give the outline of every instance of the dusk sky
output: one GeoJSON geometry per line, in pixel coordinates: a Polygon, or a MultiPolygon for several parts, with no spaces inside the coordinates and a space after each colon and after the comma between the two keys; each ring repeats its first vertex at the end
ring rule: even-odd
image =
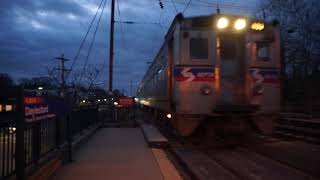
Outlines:
{"type": "MultiPolygon", "coordinates": [[[[64,53],[66,58],[72,60],[75,58],[76,52],[98,7],[101,0],[1,0],[0,5],[0,73],[8,73],[16,80],[26,77],[31,77],[46,76],[45,66],[58,66],[58,62],[54,58],[64,53]]],[[[122,36],[120,23],[115,23],[115,30],[114,84],[114,89],[125,89],[129,92],[131,79],[135,88],[147,69],[147,62],[152,61],[163,41],[164,35],[159,25],[155,24],[122,24],[123,32],[122,36]]],[[[164,7],[162,11],[159,5],[159,0],[116,0],[119,5],[122,21],[132,21],[157,23],[160,21],[163,27],[163,32],[167,32],[169,26],[176,13],[171,0],[162,0],[164,7]]],[[[101,66],[104,65],[99,77],[99,81],[103,82],[102,86],[107,89],[108,79],[108,66],[110,6],[111,1],[107,0],[107,2],[91,55],[88,64],[92,64],[101,66]]],[[[220,2],[220,7],[222,12],[244,15],[251,15],[255,12],[255,8],[257,4],[257,0],[226,0],[220,2]]],[[[184,15],[187,16],[212,14],[216,12],[216,4],[220,1],[214,0],[193,0],[185,11],[184,15]]],[[[83,67],[84,62],[92,37],[94,29],[92,29],[81,54],[74,67],[75,71],[83,67]]],[[[184,10],[189,0],[174,0],[177,10],[180,11],[184,10]]],[[[116,21],[121,21],[116,3],[115,16],[116,21]]],[[[67,63],[68,68],[72,61],[67,63]]]]}

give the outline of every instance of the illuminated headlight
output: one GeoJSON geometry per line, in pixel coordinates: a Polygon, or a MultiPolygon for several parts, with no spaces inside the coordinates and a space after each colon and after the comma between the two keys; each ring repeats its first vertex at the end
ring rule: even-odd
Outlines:
{"type": "Polygon", "coordinates": [[[207,95],[213,94],[212,93],[213,91],[211,87],[209,86],[205,86],[200,89],[202,93],[202,94],[207,95]]]}
{"type": "Polygon", "coordinates": [[[263,24],[265,23],[259,22],[254,22],[253,24],[252,22],[251,29],[254,30],[259,31],[263,30],[265,25],[263,24]]]}
{"type": "Polygon", "coordinates": [[[226,28],[226,26],[227,28],[229,24],[229,20],[225,17],[222,17],[218,19],[217,24],[217,28],[222,29],[226,28]]]}
{"type": "Polygon", "coordinates": [[[173,116],[169,113],[165,116],[169,119],[173,118],[171,117],[173,116]]]}
{"type": "Polygon", "coordinates": [[[234,24],[234,28],[237,30],[241,30],[245,28],[247,23],[245,19],[237,19],[234,24]]]}

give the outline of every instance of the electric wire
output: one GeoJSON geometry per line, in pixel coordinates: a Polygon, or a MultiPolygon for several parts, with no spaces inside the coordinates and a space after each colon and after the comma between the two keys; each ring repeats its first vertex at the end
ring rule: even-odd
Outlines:
{"type": "Polygon", "coordinates": [[[160,23],[156,22],[149,22],[135,21],[115,21],[116,23],[129,24],[153,24],[157,25],[160,23]]]}
{"type": "Polygon", "coordinates": [[[189,7],[192,0],[189,0],[189,1],[186,6],[184,10],[183,9],[182,14],[186,13],[185,12],[188,8],[189,7]]]}
{"type": "MultiPolygon", "coordinates": [[[[122,43],[124,46],[125,43],[125,39],[124,41],[125,38],[123,28],[122,23],[120,24],[120,28],[122,37],[122,43]]],[[[122,22],[121,14],[120,9],[120,0],[117,0],[117,7],[120,23],[121,21],[122,22]]]]}
{"type": "Polygon", "coordinates": [[[163,14],[163,9],[161,9],[161,10],[158,22],[162,33],[163,35],[164,37],[165,35],[165,31],[164,33],[163,27],[161,23],[161,19],[163,14]]]}
{"type": "Polygon", "coordinates": [[[100,9],[102,5],[104,0],[101,0],[101,1],[97,10],[92,20],[91,21],[90,25],[81,43],[79,48],[78,49],[74,59],[73,60],[73,61],[70,67],[70,70],[66,77],[66,81],[68,80],[69,76],[70,75],[72,70],[73,70],[73,66],[74,66],[76,62],[83,47],[86,40],[91,29],[93,24],[100,9]]]}
{"type": "MultiPolygon", "coordinates": [[[[96,75],[97,76],[95,76],[93,81],[97,81],[96,80],[99,76],[100,74],[103,70],[105,66],[106,62],[107,61],[103,61],[103,63],[101,67],[98,71],[96,75]]],[[[117,8],[120,21],[121,23],[122,21],[120,7],[120,2],[121,1],[117,0],[117,8]]],[[[122,23],[120,25],[122,37],[122,44],[125,44],[125,41],[123,28],[122,23]]]]}
{"type": "Polygon", "coordinates": [[[104,0],[104,4],[100,15],[97,23],[93,37],[90,45],[88,53],[85,60],[85,64],[84,65],[78,82],[79,85],[83,77],[87,64],[88,61],[90,56],[93,45],[95,41],[96,36],[98,28],[100,24],[101,18],[105,8],[106,2],[106,0],[104,0]]]}
{"type": "Polygon", "coordinates": [[[171,0],[171,1],[176,12],[177,15],[179,12],[177,8],[176,7],[174,0],[171,0]]]}
{"type": "MultiPolygon", "coordinates": [[[[219,6],[225,8],[234,8],[238,10],[252,10],[256,8],[253,6],[248,6],[236,5],[232,4],[220,3],[219,6]]],[[[216,7],[217,5],[215,3],[202,1],[194,1],[189,5],[200,7],[205,7],[209,8],[212,7],[216,7]]],[[[187,2],[175,1],[175,4],[187,5],[188,4],[187,2]]],[[[165,0],[167,1],[163,1],[166,2],[172,2],[168,0],[165,0]]]]}

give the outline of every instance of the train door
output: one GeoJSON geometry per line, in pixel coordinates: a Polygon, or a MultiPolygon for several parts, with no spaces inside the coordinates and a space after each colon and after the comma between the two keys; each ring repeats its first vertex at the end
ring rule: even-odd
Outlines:
{"type": "Polygon", "coordinates": [[[220,73],[220,96],[219,105],[241,105],[245,103],[244,87],[245,83],[245,71],[244,73],[245,65],[245,44],[244,37],[240,35],[233,35],[229,34],[227,35],[220,35],[217,42],[218,46],[218,54],[220,73]]]}

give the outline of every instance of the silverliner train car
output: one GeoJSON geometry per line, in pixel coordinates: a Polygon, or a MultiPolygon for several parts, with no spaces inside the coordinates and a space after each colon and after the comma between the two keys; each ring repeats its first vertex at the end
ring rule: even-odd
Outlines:
{"type": "Polygon", "coordinates": [[[214,14],[209,16],[193,17],[185,18],[180,14],[175,17],[165,38],[164,43],[149,68],[139,86],[137,92],[136,100],[143,105],[165,114],[173,127],[182,135],[189,136],[203,123],[216,123],[215,131],[223,130],[228,131],[234,129],[238,131],[247,131],[252,128],[265,134],[272,133],[274,120],[278,117],[280,109],[280,40],[278,23],[274,21],[269,23],[245,17],[225,14],[214,14]]]}

